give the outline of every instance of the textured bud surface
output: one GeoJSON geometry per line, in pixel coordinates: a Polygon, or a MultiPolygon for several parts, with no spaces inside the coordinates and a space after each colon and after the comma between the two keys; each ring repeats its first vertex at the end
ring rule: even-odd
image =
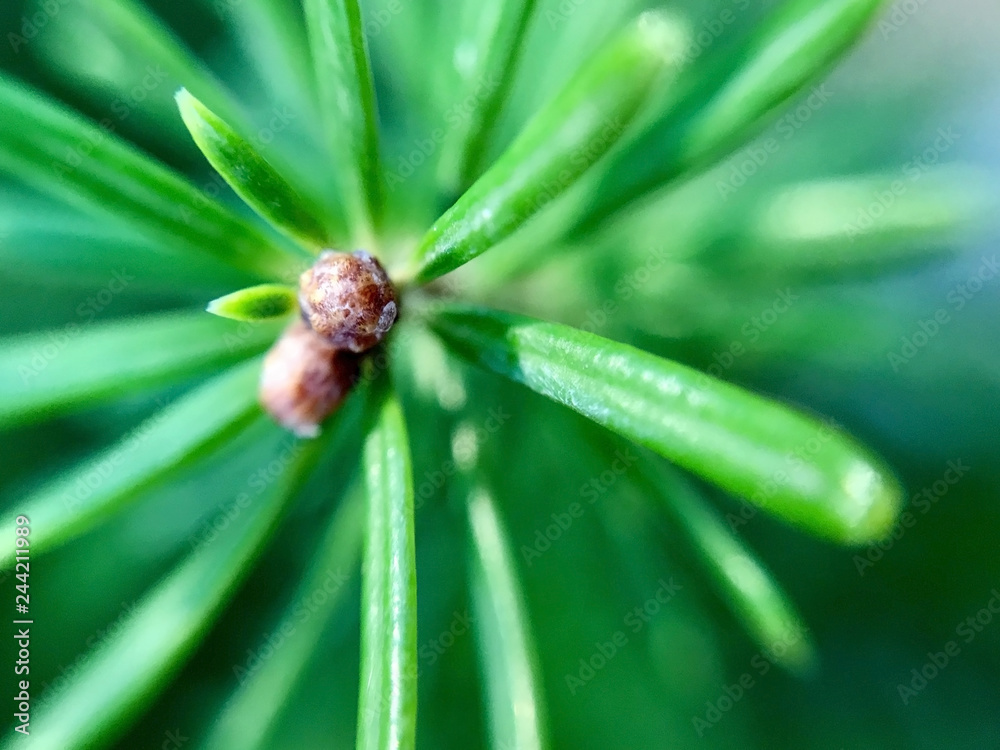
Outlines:
{"type": "Polygon", "coordinates": [[[368,350],[380,342],[396,320],[397,312],[396,293],[384,269],[376,259],[362,251],[347,253],[327,251],[322,254],[313,266],[300,277],[299,301],[303,317],[312,329],[335,347],[359,353],[368,350]]]}
{"type": "Polygon", "coordinates": [[[337,409],[357,379],[359,366],[358,358],[350,352],[337,349],[315,333],[302,320],[296,320],[281,336],[266,356],[260,382],[259,399],[262,406],[277,422],[301,437],[314,437],[319,434],[319,425],[337,409]]]}

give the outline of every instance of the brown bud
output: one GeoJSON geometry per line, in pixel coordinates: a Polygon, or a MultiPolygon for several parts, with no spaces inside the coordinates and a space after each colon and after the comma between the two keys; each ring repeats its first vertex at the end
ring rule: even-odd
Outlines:
{"type": "Polygon", "coordinates": [[[280,424],[301,437],[316,437],[319,433],[319,425],[339,407],[358,377],[359,358],[351,353],[337,349],[315,333],[302,320],[296,320],[280,337],[265,357],[259,391],[259,400],[264,409],[280,424]]]}
{"type": "Polygon", "coordinates": [[[314,265],[300,277],[299,301],[303,317],[313,330],[335,347],[359,353],[368,350],[380,342],[396,320],[397,308],[395,291],[384,269],[376,259],[362,251],[347,253],[327,251],[320,256],[314,265]]]}

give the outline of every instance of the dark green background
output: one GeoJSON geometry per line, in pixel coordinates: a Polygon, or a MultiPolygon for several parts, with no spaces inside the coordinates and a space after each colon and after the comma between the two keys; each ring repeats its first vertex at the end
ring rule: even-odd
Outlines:
{"type": "MultiPolygon", "coordinates": [[[[760,676],[754,657],[759,651],[720,601],[682,539],[625,481],[617,482],[531,566],[518,555],[543,672],[554,748],[1000,748],[1000,615],[967,643],[955,630],[1000,591],[997,491],[1000,486],[1000,280],[990,281],[910,363],[895,372],[887,356],[947,302],[948,294],[998,251],[997,234],[986,225],[957,239],[923,265],[890,268],[873,280],[840,275],[796,282],[768,269],[759,281],[733,277],[729,305],[698,299],[684,311],[693,325],[671,326],[677,306],[646,295],[602,332],[706,368],[790,282],[801,298],[726,371],[725,377],[838,420],[894,465],[911,497],[943,477],[950,460],[970,466],[969,473],[926,512],[911,506],[916,522],[861,576],[852,550],[836,548],[759,515],[738,530],[799,604],[822,658],[816,673],[800,679],[775,668],[760,676]],[[565,678],[619,629],[629,642],[573,696],[565,678]],[[961,652],[906,706],[897,689],[952,639],[961,652]],[[748,671],[755,683],[702,738],[691,723],[748,671]],[[673,576],[682,591],[636,634],[623,619],[673,576]],[[634,332],[633,317],[664,320],[660,336],[634,332]]],[[[740,193],[749,202],[756,191],[797,179],[876,171],[894,174],[935,140],[938,128],[952,128],[961,137],[942,159],[975,164],[996,178],[1000,10],[984,2],[941,3],[927,0],[899,27],[877,27],[828,81],[834,95],[740,193]]],[[[199,462],[185,479],[151,493],[116,521],[38,562],[31,579],[36,620],[32,670],[37,682],[53,680],[187,550],[186,537],[274,448],[250,433],[224,451],[199,462]]],[[[353,447],[333,459],[326,479],[314,484],[249,582],[171,689],[118,746],[158,749],[173,730],[195,739],[235,684],[232,670],[269,630],[309,556],[321,517],[358,457],[353,447]]],[[[488,444],[488,465],[512,539],[520,547],[581,497],[581,486],[608,468],[614,454],[580,418],[496,378],[473,374],[471,419],[500,406],[512,417],[488,444]]],[[[357,695],[357,596],[333,625],[272,740],[275,748],[349,747],[353,736],[357,695]]],[[[0,435],[0,503],[11,509],[28,488],[116,437],[151,411],[159,394],[0,435]]],[[[80,320],[77,307],[107,283],[107,271],[37,270],[0,236],[0,333],[18,333],[80,320]]],[[[419,742],[426,749],[486,746],[474,639],[467,635],[422,673],[419,742]]],[[[465,611],[462,523],[443,489],[418,512],[420,644],[425,646],[465,611]]],[[[156,3],[157,11],[239,91],[254,94],[209,2],[156,3]]],[[[414,96],[375,43],[389,164],[434,123],[434,115],[409,109],[414,96]]],[[[98,119],[108,115],[106,99],[78,92],[66,73],[50,66],[36,41],[16,55],[6,41],[0,43],[1,65],[98,119]]],[[[232,287],[233,277],[220,270],[211,282],[179,292],[137,282],[98,315],[105,321],[145,311],[195,306],[232,287]]],[[[419,486],[445,458],[446,427],[411,387],[406,402],[419,486]]],[[[157,134],[141,105],[120,132],[201,180],[209,173],[194,151],[157,134]]],[[[45,212],[59,222],[86,221],[15,184],[0,181],[3,217],[45,212]]],[[[597,248],[587,267],[591,299],[613,299],[613,284],[641,254],[613,256],[597,248]]],[[[536,77],[522,75],[501,130],[508,138],[542,93],[536,77]]],[[[524,68],[543,63],[553,37],[542,10],[524,68]]],[[[19,0],[0,7],[2,35],[19,28],[24,10],[19,0]]],[[[574,16],[600,18],[613,16],[611,0],[584,0],[574,16]]],[[[530,312],[542,302],[518,288],[503,303],[530,312]]],[[[724,5],[715,3],[691,12],[712,20],[724,5]]],[[[670,248],[669,224],[648,244],[670,248]]],[[[720,495],[718,507],[734,513],[740,505],[720,495]]],[[[583,324],[586,315],[567,310],[566,321],[583,324]]],[[[720,216],[736,209],[719,201],[720,216]]],[[[12,599],[12,580],[0,587],[12,599]]],[[[755,4],[738,21],[750,22],[755,4]]]]}

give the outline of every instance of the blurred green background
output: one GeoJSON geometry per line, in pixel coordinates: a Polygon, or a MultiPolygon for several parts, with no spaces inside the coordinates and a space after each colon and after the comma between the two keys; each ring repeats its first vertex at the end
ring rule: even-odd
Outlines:
{"type": "MultiPolygon", "coordinates": [[[[800,678],[771,665],[720,601],[679,533],[625,480],[601,484],[615,453],[583,420],[515,386],[469,371],[469,414],[485,423],[491,408],[511,414],[486,450],[492,480],[514,544],[527,545],[574,501],[588,509],[540,558],[518,557],[544,678],[553,748],[1000,748],[1000,612],[1000,562],[997,539],[1000,474],[1000,282],[998,232],[991,213],[1000,158],[996,124],[1000,109],[1000,7],[984,1],[899,0],[823,84],[823,97],[802,96],[750,146],[705,176],[673,189],[632,221],[489,296],[503,306],[564,320],[710,370],[722,377],[834,418],[894,465],[911,498],[909,523],[879,549],[839,549],[759,515],[736,529],[798,602],[820,654],[817,670],[800,678]],[[877,202],[884,181],[905,180],[907,211],[930,217],[947,210],[978,217],[968,231],[917,235],[892,263],[801,269],[773,262],[785,239],[835,200],[821,185],[793,212],[785,188],[857,174],[882,175],[850,199],[845,221],[877,202]],[[618,630],[628,639],[583,686],[567,682],[618,630]],[[914,696],[899,692],[951,640],[960,648],[914,696]],[[664,580],[680,589],[648,622],[628,615],[656,595],[664,580]],[[940,184],[945,197],[922,206],[923,191],[940,184]],[[583,489],[594,479],[603,490],[592,505],[583,489]],[[948,320],[923,339],[931,321],[942,308],[948,320]],[[664,266],[642,274],[646,260],[664,255],[664,266]],[[732,177],[763,152],[750,176],[732,177]]],[[[212,264],[182,270],[135,238],[7,181],[0,183],[0,334],[9,334],[198,305],[241,284],[238,274],[212,264]],[[111,270],[137,278],[105,303],[111,270]]],[[[38,684],[55,683],[189,548],[188,537],[276,448],[249,433],[231,446],[198,462],[185,478],[150,493],[114,522],[41,560],[32,572],[35,631],[33,673],[38,684]]],[[[450,439],[418,375],[404,377],[418,488],[431,484],[418,515],[421,668],[419,744],[427,748],[487,747],[474,637],[464,634],[438,653],[434,646],[469,610],[462,578],[463,529],[446,490],[433,487],[450,439]]],[[[233,671],[268,634],[311,552],[324,511],[350,478],[357,446],[347,446],[302,501],[251,579],[175,683],[118,746],[125,749],[192,746],[238,682],[233,671]]],[[[119,98],[149,74],[142,60],[124,58],[90,28],[70,0],[23,46],[9,42],[40,5],[11,0],[0,6],[0,66],[99,120],[114,116],[117,131],[204,183],[211,177],[173,111],[172,88],[156,83],[141,100],[119,98]]],[[[397,30],[434,27],[426,2],[366,2],[390,170],[453,106],[446,79],[432,74],[449,41],[430,32],[409,61],[400,58],[397,30]]],[[[331,628],[270,743],[275,749],[351,746],[357,699],[357,593],[331,628]]],[[[0,434],[0,503],[12,509],[28,489],[139,423],[166,394],[153,393],[41,425],[0,434]]],[[[564,39],[599,41],[642,4],[565,0],[541,3],[497,149],[592,47],[564,39]]],[[[251,66],[233,25],[243,2],[160,2],[151,5],[266,124],[282,85],[251,66]]],[[[740,2],[669,3],[707,30],[729,8],[739,27],[772,5],[740,2]]],[[[433,203],[396,206],[403,225],[419,228],[434,218],[433,203]]],[[[305,118],[291,122],[286,140],[294,150],[310,126],[305,118]]],[[[740,504],[707,488],[725,513],[738,514],[740,504]]]]}

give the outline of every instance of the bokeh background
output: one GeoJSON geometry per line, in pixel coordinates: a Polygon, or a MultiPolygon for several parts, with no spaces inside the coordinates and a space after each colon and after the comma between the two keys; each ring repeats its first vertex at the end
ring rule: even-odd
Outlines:
{"type": "MultiPolygon", "coordinates": [[[[626,477],[602,487],[599,499],[539,558],[518,557],[544,679],[554,748],[1000,748],[1000,611],[1000,557],[998,547],[1000,468],[1000,237],[994,220],[1000,164],[1000,6],[984,1],[898,0],[843,63],[822,80],[823,97],[802,96],[749,147],[705,176],[674,189],[616,234],[490,293],[501,305],[565,320],[720,373],[723,377],[835,419],[889,460],[907,489],[911,522],[880,549],[836,548],[759,514],[736,529],[798,602],[821,659],[811,674],[793,675],[771,664],[719,599],[682,537],[626,477]],[[830,180],[859,174],[905,181],[901,226],[926,216],[928,228],[888,249],[838,240],[852,252],[897,255],[893,261],[781,270],[772,260],[796,230],[842,199],[847,222],[880,200],[875,183],[846,197],[823,190],[830,180]],[[629,641],[581,687],[566,681],[619,629],[629,641]],[[654,597],[664,580],[679,587],[669,602],[634,631],[628,614],[654,597]],[[951,640],[959,652],[913,695],[914,675],[951,640]],[[769,156],[737,185],[732,174],[762,149],[769,156]],[[802,182],[814,187],[790,210],[786,188],[802,182]],[[914,338],[941,309],[948,314],[933,336],[914,338]],[[620,304],[610,318],[596,318],[606,299],[620,304]],[[642,275],[646,260],[663,255],[664,266],[642,275]],[[783,291],[791,303],[768,315],[783,291]],[[570,290],[546,295],[554,280],[570,290]],[[725,359],[735,341],[746,353],[725,359]]],[[[240,283],[236,274],[212,265],[180,271],[127,235],[0,177],[0,332],[4,335],[201,304],[240,283]],[[110,269],[137,279],[105,304],[110,269]]],[[[33,652],[39,683],[52,685],[72,673],[80,655],[130,611],[145,589],[183,556],[202,519],[276,449],[251,434],[191,467],[185,479],[154,490],[118,520],[39,561],[32,578],[37,623],[33,652]]],[[[171,84],[151,83],[142,99],[120,97],[150,74],[144,62],[123,53],[66,0],[26,46],[8,42],[40,4],[7,0],[0,6],[0,66],[96,119],[114,117],[118,132],[207,184],[211,176],[174,115],[171,84]]],[[[118,746],[130,749],[192,746],[237,682],[233,671],[264,638],[307,559],[326,505],[347,482],[343,470],[306,495],[259,568],[173,686],[118,746]]],[[[514,386],[469,372],[475,403],[511,415],[488,444],[487,459],[513,542],[525,546],[612,464],[615,452],[580,419],[514,386]]],[[[434,490],[418,513],[421,620],[422,667],[419,745],[429,748],[486,747],[474,638],[463,634],[439,654],[433,646],[469,609],[461,577],[462,531],[446,489],[434,490]]],[[[416,0],[368,1],[388,164],[396,170],[452,104],[447,83],[419,66],[449,44],[446,30],[400,60],[391,35],[426,15],[416,0]]],[[[0,436],[0,504],[11,509],[29,489],[130,429],[172,393],[154,393],[0,436]]],[[[273,748],[350,747],[357,697],[357,594],[334,624],[272,738],[273,748]]],[[[570,28],[597,42],[642,4],[568,0],[542,3],[497,149],[589,50],[559,42],[570,28]]],[[[266,123],[279,83],[251,66],[235,25],[242,2],[161,2],[149,4],[266,123]]],[[[420,488],[446,457],[447,435],[424,400],[407,399],[420,488]]],[[[735,25],[749,24],[772,3],[669,3],[700,25],[734,9],[735,25]]],[[[400,207],[401,220],[417,226],[434,218],[431,204],[400,207]]],[[[738,514],[740,504],[705,487],[725,514],[738,514]]],[[[304,140],[308,123],[292,121],[284,138],[304,140]]],[[[332,463],[357,461],[350,450],[332,463]]],[[[410,392],[427,390],[416,376],[410,392]]]]}

